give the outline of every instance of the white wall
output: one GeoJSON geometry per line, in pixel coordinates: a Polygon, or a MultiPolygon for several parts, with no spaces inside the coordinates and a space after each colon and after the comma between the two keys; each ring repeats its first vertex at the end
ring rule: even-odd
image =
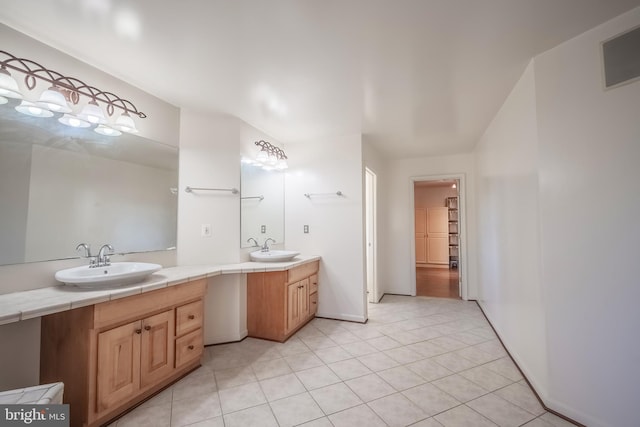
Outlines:
{"type": "Polygon", "coordinates": [[[322,257],[319,281],[320,285],[318,309],[318,316],[362,322],[366,320],[363,232],[363,171],[361,135],[353,135],[316,140],[288,146],[289,168],[285,181],[286,194],[285,198],[286,247],[322,257]],[[344,197],[333,195],[305,198],[304,193],[334,193],[342,190],[344,197]],[[309,234],[302,233],[304,224],[309,225],[309,234]]]}
{"type": "MultiPolygon", "coordinates": [[[[191,193],[184,192],[185,186],[216,188],[240,188],[240,129],[243,123],[234,117],[209,115],[183,110],[181,114],[178,231],[178,265],[219,264],[236,263],[240,261],[240,197],[229,192],[195,191],[191,193]],[[212,231],[211,237],[201,237],[201,224],[210,224],[212,231]]],[[[242,275],[229,275],[210,278],[205,299],[205,344],[239,340],[246,336],[246,277],[242,275]]]]}
{"type": "Polygon", "coordinates": [[[417,178],[429,179],[434,176],[457,175],[463,176],[465,182],[460,185],[461,198],[460,202],[466,212],[466,229],[461,229],[462,248],[466,247],[466,265],[461,263],[460,268],[464,277],[466,268],[467,285],[467,299],[476,299],[476,254],[475,250],[476,234],[475,218],[474,175],[474,162],[472,153],[459,155],[390,160],[387,167],[388,172],[386,186],[387,198],[386,207],[388,216],[383,228],[385,243],[379,263],[382,274],[381,281],[385,287],[383,292],[397,294],[411,295],[415,290],[415,254],[411,253],[414,242],[413,228],[414,224],[413,185],[412,179],[417,178]]]}
{"type": "Polygon", "coordinates": [[[478,145],[476,152],[478,167],[478,208],[481,302],[490,319],[548,407],[589,426],[637,426],[640,389],[640,343],[638,339],[640,290],[635,259],[640,238],[640,170],[637,163],[640,158],[640,81],[608,91],[603,89],[599,49],[602,41],[640,24],[640,8],[636,8],[535,58],[478,145]]]}
{"type": "Polygon", "coordinates": [[[536,58],[537,113],[539,126],[540,217],[542,228],[542,258],[549,354],[549,398],[556,409],[590,426],[629,426],[638,424],[638,397],[640,393],[640,342],[638,338],[640,323],[640,290],[637,267],[638,244],[640,240],[640,167],[640,81],[608,91],[603,90],[599,46],[600,42],[640,24],[640,7],[590,31],[536,58]]]}
{"type": "Polygon", "coordinates": [[[476,166],[479,294],[480,304],[503,340],[507,348],[541,396],[545,399],[548,386],[547,370],[547,353],[543,291],[540,276],[540,243],[538,195],[538,137],[537,128],[534,66],[532,61],[477,145],[476,150],[476,166]]]}

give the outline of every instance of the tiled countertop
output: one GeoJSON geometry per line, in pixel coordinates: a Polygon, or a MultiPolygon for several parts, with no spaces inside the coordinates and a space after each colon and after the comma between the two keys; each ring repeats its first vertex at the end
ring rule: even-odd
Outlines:
{"type": "Polygon", "coordinates": [[[61,404],[63,400],[64,383],[60,382],[48,384],[1,392],[0,393],[0,404],[61,404]]]}
{"type": "Polygon", "coordinates": [[[136,284],[120,287],[101,288],[94,290],[80,289],[74,286],[62,285],[0,295],[0,325],[29,319],[63,311],[125,297],[183,283],[189,281],[221,275],[257,272],[282,271],[310,262],[320,260],[320,256],[297,256],[294,260],[287,262],[272,262],[268,263],[252,262],[224,265],[178,266],[163,269],[151,275],[144,281],[136,284]]]}

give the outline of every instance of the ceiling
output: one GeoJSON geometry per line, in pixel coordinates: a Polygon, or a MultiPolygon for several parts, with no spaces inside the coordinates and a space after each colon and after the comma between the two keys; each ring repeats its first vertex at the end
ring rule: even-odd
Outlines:
{"type": "Polygon", "coordinates": [[[146,0],[2,0],[1,22],[84,61],[177,106],[202,111],[221,112],[234,115],[286,144],[338,135],[361,133],[365,142],[374,144],[391,157],[452,154],[471,150],[532,57],[640,4],[640,0],[201,0],[182,1],[146,0]]]}

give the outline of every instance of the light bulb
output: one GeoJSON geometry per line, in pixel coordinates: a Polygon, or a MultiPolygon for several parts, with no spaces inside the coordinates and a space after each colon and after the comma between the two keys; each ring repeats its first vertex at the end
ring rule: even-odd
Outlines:
{"type": "Polygon", "coordinates": [[[42,93],[37,103],[36,104],[42,107],[54,112],[69,113],[72,111],[67,102],[65,96],[61,93],[59,89],[55,87],[51,87],[42,93]]]}
{"type": "Polygon", "coordinates": [[[20,112],[20,113],[34,117],[52,117],[53,113],[50,111],[42,108],[29,101],[23,100],[19,105],[15,107],[16,111],[20,112]]]}
{"type": "Polygon", "coordinates": [[[15,80],[8,71],[4,68],[0,68],[0,96],[10,98],[22,99],[22,95],[15,80]]]}
{"type": "Polygon", "coordinates": [[[90,126],[90,123],[84,120],[69,114],[65,114],[57,120],[63,124],[71,127],[80,128],[85,128],[90,126]]]}

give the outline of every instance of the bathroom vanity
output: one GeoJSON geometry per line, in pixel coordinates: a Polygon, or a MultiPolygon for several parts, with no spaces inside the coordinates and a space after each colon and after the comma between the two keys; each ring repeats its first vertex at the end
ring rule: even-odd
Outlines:
{"type": "Polygon", "coordinates": [[[283,342],[315,316],[317,309],[319,261],[314,261],[283,271],[261,272],[247,274],[247,327],[249,336],[283,342]]]}
{"type": "Polygon", "coordinates": [[[141,294],[44,316],[41,322],[41,356],[40,383],[62,381],[65,385],[65,402],[70,404],[72,426],[99,425],[118,415],[200,365],[203,348],[203,298],[206,288],[206,278],[141,294]]]}

